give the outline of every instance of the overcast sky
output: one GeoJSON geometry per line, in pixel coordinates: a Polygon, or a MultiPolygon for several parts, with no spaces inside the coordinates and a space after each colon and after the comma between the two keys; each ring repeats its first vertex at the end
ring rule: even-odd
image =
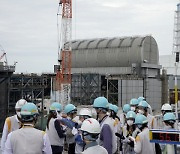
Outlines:
{"type": "MultiPolygon", "coordinates": [[[[174,20],[174,13],[178,0],[73,0],[73,11],[72,38],[75,39],[97,38],[106,37],[144,35],[151,34],[156,40],[158,44],[160,55],[166,55],[172,53],[174,20]]],[[[8,63],[13,65],[14,61],[18,62],[16,66],[16,73],[24,72],[25,73],[32,73],[53,72],[53,65],[57,63],[58,44],[57,41],[57,16],[58,0],[0,0],[0,44],[7,53],[8,63]]],[[[3,52],[0,49],[0,56],[3,52]]]]}

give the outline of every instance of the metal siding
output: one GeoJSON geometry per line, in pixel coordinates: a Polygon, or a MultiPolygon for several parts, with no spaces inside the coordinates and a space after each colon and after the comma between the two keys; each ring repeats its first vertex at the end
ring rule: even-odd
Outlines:
{"type": "Polygon", "coordinates": [[[129,37],[123,38],[107,39],[85,40],[81,40],[78,45],[78,41],[77,43],[76,41],[74,46],[73,44],[72,54],[74,54],[77,56],[72,56],[72,67],[74,68],[82,66],[85,67],[124,67],[131,66],[133,62],[134,63],[142,63],[144,59],[148,60],[149,63],[158,64],[159,53],[158,51],[157,44],[154,38],[150,36],[145,36],[147,37],[129,37]],[[97,53],[98,54],[94,53],[92,57],[91,50],[92,51],[96,51],[97,53]],[[98,55],[98,62],[97,64],[95,60],[98,55]],[[75,48],[78,46],[78,51],[73,49],[75,48]],[[84,50],[84,52],[78,52],[82,50],[84,50]],[[106,49],[105,46],[109,46],[106,49]],[[86,54],[86,56],[84,55],[82,54],[86,54]]]}
{"type": "Polygon", "coordinates": [[[162,89],[161,85],[161,81],[160,81],[156,79],[150,79],[149,77],[148,82],[147,94],[147,98],[146,98],[148,103],[151,105],[152,109],[157,110],[161,108],[161,94],[162,96],[161,87],[162,89]]]}
{"type": "Polygon", "coordinates": [[[98,48],[106,48],[109,42],[110,41],[106,39],[106,40],[101,41],[98,46],[98,48]]]}
{"type": "Polygon", "coordinates": [[[118,104],[121,105],[121,99],[122,101],[122,106],[127,103],[129,103],[132,98],[138,98],[138,97],[143,95],[143,80],[122,80],[122,81],[119,78],[118,85],[118,104]],[[121,86],[121,81],[122,83],[122,84],[121,86]],[[122,95],[122,100],[121,98],[122,95]],[[122,88],[122,92],[121,90],[122,88]]]}

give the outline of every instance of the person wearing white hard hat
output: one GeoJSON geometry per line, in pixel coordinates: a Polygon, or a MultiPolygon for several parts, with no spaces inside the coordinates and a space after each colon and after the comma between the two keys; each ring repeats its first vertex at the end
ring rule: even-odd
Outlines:
{"type": "Polygon", "coordinates": [[[170,104],[166,103],[162,105],[161,111],[163,116],[167,113],[170,112],[172,112],[172,108],[170,104]]]}
{"type": "Polygon", "coordinates": [[[171,113],[172,112],[172,108],[170,104],[166,103],[162,105],[161,110],[161,114],[155,116],[156,120],[157,118],[158,125],[158,129],[163,129],[164,126],[163,121],[163,116],[167,113],[171,113]]]}
{"type": "Polygon", "coordinates": [[[107,150],[103,147],[99,145],[98,144],[96,140],[97,140],[99,135],[101,131],[101,128],[99,123],[96,119],[90,118],[85,120],[84,120],[82,124],[81,128],[83,139],[86,145],[85,146],[85,150],[81,153],[84,154],[96,154],[94,153],[103,154],[108,154],[107,150]]]}
{"type": "Polygon", "coordinates": [[[21,117],[20,112],[23,105],[27,103],[27,101],[25,99],[21,99],[17,101],[15,107],[16,113],[17,114],[10,117],[7,117],[4,124],[2,135],[1,144],[1,148],[3,154],[3,152],[5,147],[5,143],[7,139],[7,137],[9,133],[18,129],[21,127],[21,117]]]}
{"type": "MultiPolygon", "coordinates": [[[[75,143],[76,141],[75,152],[76,154],[80,154],[83,150],[84,146],[84,141],[83,143],[82,135],[80,130],[76,131],[78,132],[74,132],[75,136],[75,143]]],[[[83,121],[87,119],[92,117],[92,113],[90,109],[86,108],[82,108],[79,112],[78,117],[79,115],[79,123],[78,121],[79,127],[82,125],[83,121]]]]}
{"type": "Polygon", "coordinates": [[[3,154],[25,154],[29,153],[30,154],[52,154],[52,151],[48,136],[47,135],[44,131],[39,130],[35,128],[34,127],[37,120],[39,114],[38,111],[37,106],[33,103],[29,103],[31,102],[27,103],[21,108],[22,126],[23,127],[14,131],[9,134],[7,140],[5,144],[5,149],[3,154]]]}

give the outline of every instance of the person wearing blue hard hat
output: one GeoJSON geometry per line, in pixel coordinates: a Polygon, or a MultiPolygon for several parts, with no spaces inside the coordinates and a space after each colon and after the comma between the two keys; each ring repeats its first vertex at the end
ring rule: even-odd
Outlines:
{"type": "Polygon", "coordinates": [[[138,103],[142,101],[145,101],[146,100],[145,97],[141,96],[139,96],[137,100],[138,100],[138,103]]]}
{"type": "Polygon", "coordinates": [[[138,114],[135,119],[135,123],[136,127],[138,127],[141,131],[136,137],[135,139],[131,136],[128,138],[134,142],[134,149],[135,153],[140,154],[154,154],[156,153],[155,149],[155,145],[154,143],[150,143],[149,136],[149,130],[147,125],[148,123],[147,117],[141,114],[138,114]]]}
{"type": "Polygon", "coordinates": [[[22,106],[20,113],[21,114],[22,128],[19,129],[14,131],[9,134],[7,140],[5,144],[5,149],[4,154],[15,154],[32,153],[30,154],[37,153],[35,154],[39,153],[52,154],[52,151],[48,136],[47,135],[45,132],[34,128],[36,122],[39,114],[36,105],[33,103],[31,103],[29,102],[22,106]]]}
{"type": "Polygon", "coordinates": [[[137,113],[138,106],[139,102],[138,99],[134,98],[133,97],[130,101],[131,111],[133,111],[137,113]]]}
{"type": "Polygon", "coordinates": [[[75,105],[71,104],[67,104],[64,109],[64,112],[67,116],[68,117],[61,120],[67,125],[66,132],[66,141],[68,145],[68,154],[75,154],[75,144],[76,146],[75,139],[75,134],[77,134],[78,130],[77,132],[78,124],[74,119],[76,117],[77,113],[77,109],[75,105]]]}
{"type": "Polygon", "coordinates": [[[139,101],[138,108],[138,113],[143,115],[147,117],[148,121],[148,128],[151,129],[156,129],[157,127],[157,121],[155,117],[148,113],[150,112],[148,112],[149,104],[148,105],[147,101],[144,101],[144,100],[140,102],[139,101]]]}
{"type": "Polygon", "coordinates": [[[66,127],[61,124],[60,121],[61,118],[57,118],[58,114],[62,111],[62,107],[60,103],[56,102],[53,102],[50,107],[49,109],[49,113],[47,122],[46,131],[50,140],[51,145],[53,154],[57,153],[60,154],[63,152],[63,149],[65,137],[66,127]]]}
{"type": "Polygon", "coordinates": [[[103,146],[108,152],[110,154],[114,154],[117,150],[117,139],[115,135],[114,125],[113,125],[114,123],[110,117],[107,114],[109,108],[109,104],[108,100],[104,97],[98,97],[94,100],[93,105],[93,109],[94,107],[97,113],[97,118],[99,121],[100,125],[102,129],[101,130],[99,138],[99,145],[103,146]]]}
{"type": "Polygon", "coordinates": [[[176,121],[176,118],[174,114],[175,113],[169,112],[167,113],[163,116],[163,121],[165,125],[164,129],[174,129],[174,125],[176,121]]]}
{"type": "MultiPolygon", "coordinates": [[[[168,113],[165,113],[163,117],[164,127],[165,130],[175,130],[174,127],[175,121],[176,123],[176,118],[174,114],[175,113],[170,112],[166,112],[168,113]]],[[[166,145],[162,144],[161,143],[161,147],[163,154],[170,154],[168,153],[172,154],[176,154],[177,150],[177,147],[175,145],[165,144],[166,145]]]]}
{"type": "Polygon", "coordinates": [[[133,136],[133,134],[136,128],[134,122],[135,124],[135,120],[136,114],[134,111],[130,111],[128,112],[127,112],[126,116],[126,120],[127,120],[125,125],[124,125],[122,129],[123,131],[122,130],[123,134],[123,153],[134,154],[135,154],[134,149],[134,142],[130,140],[129,141],[129,136],[133,136]]]}
{"type": "Polygon", "coordinates": [[[121,128],[125,125],[126,121],[126,117],[127,111],[128,113],[131,109],[130,105],[128,104],[124,104],[123,107],[123,113],[120,114],[120,122],[121,128]]]}
{"type": "Polygon", "coordinates": [[[118,116],[117,115],[119,108],[118,106],[113,104],[109,104],[109,112],[111,113],[108,115],[114,119],[116,119],[120,120],[118,116]]]}

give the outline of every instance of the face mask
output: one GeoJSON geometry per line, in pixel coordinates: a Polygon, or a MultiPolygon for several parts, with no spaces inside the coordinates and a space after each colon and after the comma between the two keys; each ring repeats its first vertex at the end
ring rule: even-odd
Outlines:
{"type": "Polygon", "coordinates": [[[134,120],[127,120],[127,124],[130,126],[132,126],[134,122],[132,121],[134,120]]]}
{"type": "Polygon", "coordinates": [[[131,111],[135,111],[136,108],[135,107],[131,107],[131,111]]]}
{"type": "Polygon", "coordinates": [[[16,112],[17,115],[20,119],[21,117],[21,116],[20,112],[16,112]]]}
{"type": "Polygon", "coordinates": [[[138,113],[143,114],[144,114],[144,111],[142,110],[138,110],[138,113]]]}

